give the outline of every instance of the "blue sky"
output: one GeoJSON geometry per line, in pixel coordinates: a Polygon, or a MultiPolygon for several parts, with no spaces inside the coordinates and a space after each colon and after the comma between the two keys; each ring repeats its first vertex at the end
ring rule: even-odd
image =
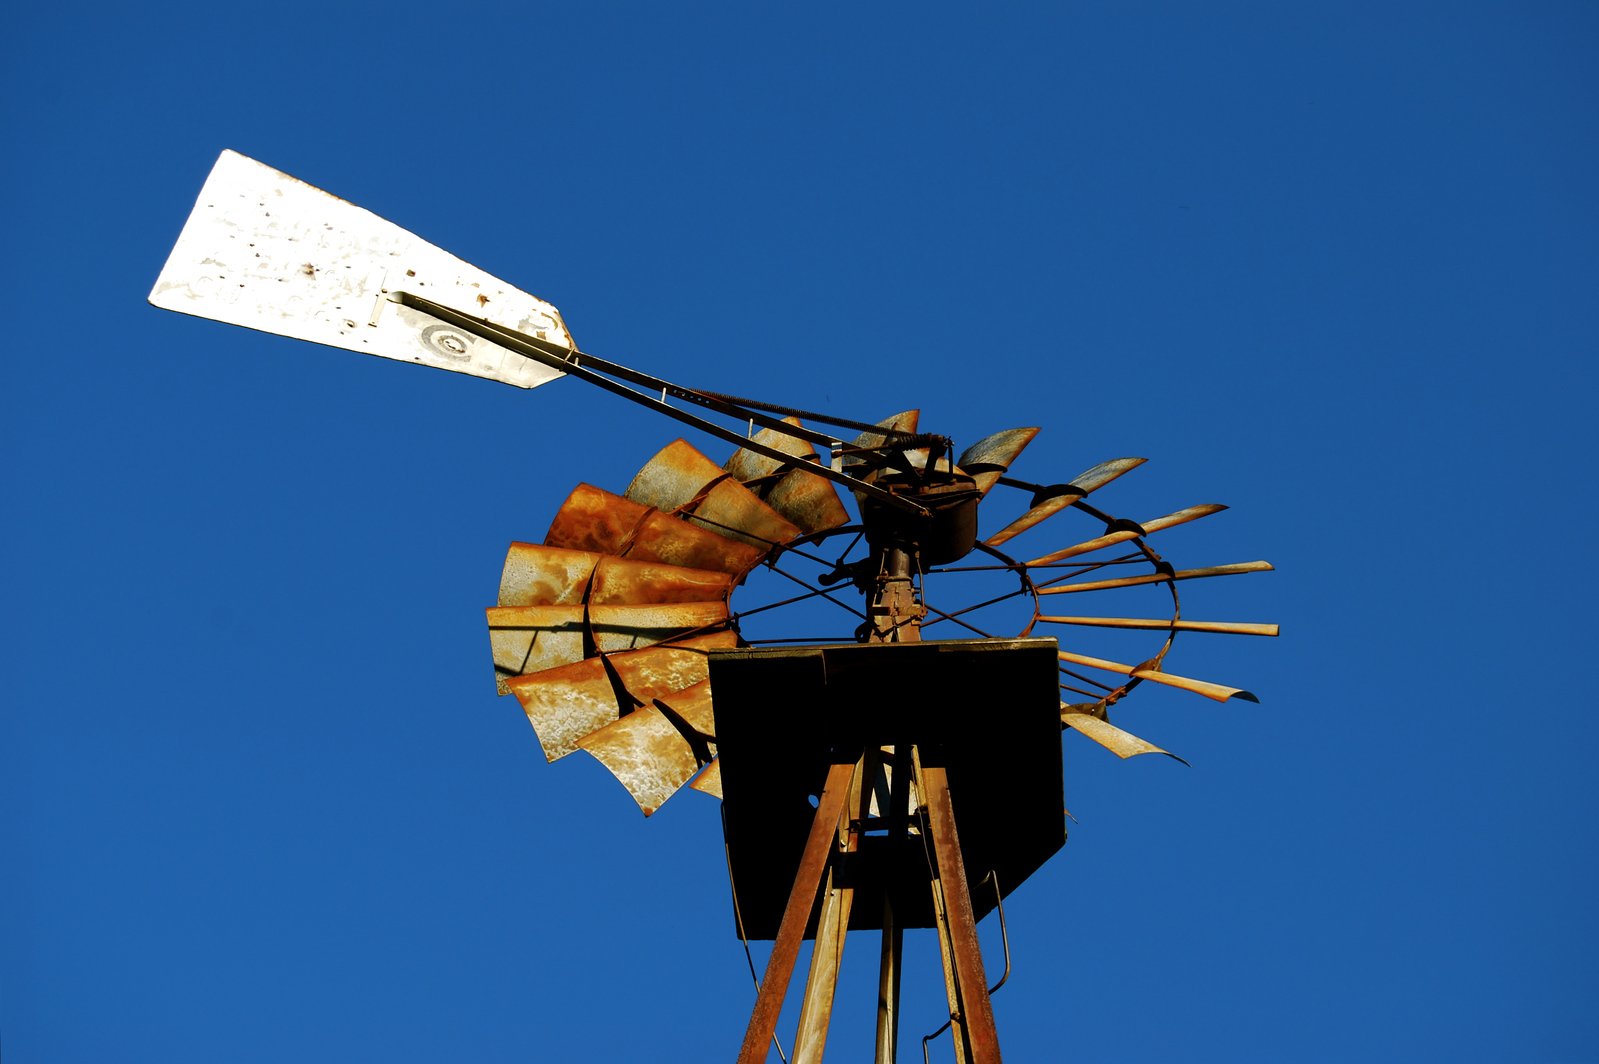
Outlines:
{"type": "MultiPolygon", "coordinates": [[[[1168,667],[1257,691],[1259,706],[1139,689],[1116,720],[1192,761],[1117,760],[1073,734],[1063,737],[1071,841],[1006,904],[1015,972],[994,1001],[1008,1060],[1599,1061],[1591,635],[1595,350],[1599,335],[1599,11],[1589,4],[854,6],[275,5],[241,12],[180,2],[147,9],[39,4],[12,12],[3,48],[10,359],[3,396],[7,691],[0,727],[0,1034],[7,1061],[730,1060],[754,997],[732,922],[714,803],[684,794],[647,822],[603,769],[581,757],[546,765],[520,712],[492,694],[483,624],[507,541],[537,538],[578,480],[619,490],[676,429],[571,380],[528,393],[150,309],[144,299],[217,152],[232,147],[354,201],[559,306],[585,348],[677,381],[870,419],[919,405],[924,427],[967,440],[1016,424],[1044,427],[1015,473],[1054,482],[1118,454],[1151,459],[1102,498],[1135,518],[1218,500],[1229,512],[1165,536],[1160,549],[1181,566],[1270,558],[1278,572],[1194,586],[1193,616],[1282,622],[1280,640],[1183,639],[1168,667]]],[[[858,1060],[869,1033],[875,942],[861,938],[848,954],[833,1055],[858,1060]]],[[[911,940],[905,1054],[943,1019],[932,943],[911,940]]]]}

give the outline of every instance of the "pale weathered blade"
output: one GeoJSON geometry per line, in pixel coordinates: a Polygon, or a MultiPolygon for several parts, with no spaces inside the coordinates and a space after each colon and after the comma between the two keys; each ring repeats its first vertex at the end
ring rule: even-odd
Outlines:
{"type": "Polygon", "coordinates": [[[1036,499],[1027,512],[985,540],[986,545],[995,547],[1034,527],[1051,516],[1146,461],[1142,458],[1119,458],[1102,463],[1087,470],[1057,491],[1043,493],[1045,497],[1036,499]]]}
{"type": "Polygon", "coordinates": [[[589,626],[597,649],[603,653],[613,653],[656,644],[686,633],[708,630],[725,625],[729,615],[727,602],[681,603],[634,605],[590,605],[589,610],[589,626]]]}
{"type": "Polygon", "coordinates": [[[675,566],[580,550],[516,542],[508,550],[499,593],[499,606],[574,604],[586,601],[597,604],[652,604],[686,602],[707,602],[726,599],[732,587],[732,577],[724,572],[675,566]]]}
{"type": "Polygon", "coordinates": [[[960,469],[974,478],[978,490],[985,495],[1005,472],[1040,430],[1036,427],[1025,427],[1001,431],[979,440],[964,451],[956,463],[960,469]]]}
{"type": "Polygon", "coordinates": [[[622,782],[648,817],[698,771],[701,766],[694,749],[697,742],[714,757],[713,718],[708,681],[702,681],[684,689],[657,697],[653,705],[641,707],[579,741],[579,746],[600,760],[622,782]]]}
{"type": "MultiPolygon", "coordinates": [[[[833,483],[800,467],[786,467],[779,460],[742,447],[729,459],[724,468],[781,515],[809,534],[845,525],[849,518],[833,483]]],[[[754,441],[792,455],[799,463],[811,463],[818,454],[810,442],[768,427],[754,436],[754,441]]],[[[802,423],[795,417],[785,417],[782,422],[798,427],[802,423]]]]}
{"type": "Polygon", "coordinates": [[[679,640],[665,646],[611,655],[609,659],[628,694],[641,703],[647,704],[708,680],[708,652],[713,649],[729,648],[737,645],[737,633],[728,630],[679,640]]]}
{"type": "Polygon", "coordinates": [[[1223,504],[1201,504],[1143,523],[1136,529],[1122,529],[1028,561],[1029,566],[1045,565],[1121,543],[1142,535],[1151,535],[1159,531],[1196,520],[1227,509],[1223,504]]]}
{"type": "Polygon", "coordinates": [[[1275,637],[1280,633],[1278,624],[1262,623],[1159,619],[1062,616],[1040,616],[1036,619],[1041,622],[1107,628],[1149,630],[1171,630],[1275,637]]]}
{"type": "Polygon", "coordinates": [[[701,773],[690,782],[690,787],[695,790],[709,795],[720,800],[723,796],[720,761],[718,757],[710,762],[701,773]]]}
{"type": "Polygon", "coordinates": [[[643,467],[623,495],[628,500],[670,512],[711,531],[764,550],[789,542],[803,532],[685,440],[679,439],[666,446],[643,467]]]}
{"type": "Polygon", "coordinates": [[[662,703],[669,714],[675,716],[692,731],[707,741],[712,752],[716,750],[715,741],[713,706],[709,680],[657,697],[657,702],[662,703]]]}
{"type": "Polygon", "coordinates": [[[584,656],[586,628],[583,605],[542,605],[531,606],[492,607],[486,611],[493,657],[500,693],[507,693],[509,678],[523,674],[534,673],[581,660],[584,656]]]}
{"type": "Polygon", "coordinates": [[[1075,710],[1072,706],[1062,703],[1061,710],[1062,725],[1072,728],[1123,759],[1150,753],[1162,754],[1186,764],[1185,760],[1151,743],[1123,730],[1096,716],[1075,710]]]}
{"type": "Polygon", "coordinates": [[[737,645],[736,633],[726,631],[682,640],[676,643],[586,659],[541,672],[508,679],[507,686],[519,701],[535,731],[547,759],[553,761],[577,749],[579,739],[619,719],[632,704],[622,705],[606,665],[615,670],[630,697],[645,706],[654,700],[707,679],[706,655],[710,649],[737,645]]]}
{"type": "Polygon", "coordinates": [[[1226,701],[1234,697],[1258,703],[1259,699],[1248,691],[1219,684],[1174,675],[1160,670],[1140,667],[1059,650],[1058,656],[1062,661],[1129,676],[1197,693],[1217,701],[1226,701]]]}
{"type": "Polygon", "coordinates": [[[624,556],[634,560],[658,562],[687,568],[708,569],[741,576],[761,560],[764,550],[702,529],[677,518],[586,484],[580,484],[558,510],[546,538],[546,545],[624,556]]]}
{"type": "Polygon", "coordinates": [[[700,768],[691,745],[665,715],[654,706],[643,706],[579,740],[578,746],[599,760],[625,787],[646,816],[650,816],[700,768]]]}
{"type": "Polygon", "coordinates": [[[527,335],[572,348],[573,341],[556,308],[453,256],[372,213],[238,153],[226,150],[218,159],[148,299],[158,307],[303,340],[532,388],[564,374],[391,300],[393,293],[408,292],[527,335]]]}
{"type": "Polygon", "coordinates": [[[1254,572],[1273,571],[1274,567],[1264,560],[1165,573],[1157,572],[1138,576],[1098,581],[1053,585],[1039,589],[1039,594],[1048,595],[1118,588],[1193,579],[1245,574],[1254,572]]]}
{"type": "Polygon", "coordinates": [[[513,542],[509,547],[502,572],[498,600],[499,606],[522,606],[578,604],[583,601],[596,565],[603,554],[520,542],[513,542]]]}

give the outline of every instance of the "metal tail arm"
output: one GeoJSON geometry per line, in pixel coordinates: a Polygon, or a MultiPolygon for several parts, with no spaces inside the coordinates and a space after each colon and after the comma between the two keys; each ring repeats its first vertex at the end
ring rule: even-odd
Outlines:
{"type": "Polygon", "coordinates": [[[391,292],[389,298],[400,305],[423,312],[539,363],[582,380],[744,448],[781,462],[784,468],[803,469],[896,508],[926,517],[926,507],[822,463],[805,461],[665,402],[670,396],[831,449],[842,442],[822,432],[784,423],[781,419],[713,394],[697,391],[546,340],[542,340],[453,309],[406,291],[391,292]],[[618,380],[649,388],[659,396],[626,386],[618,380]]]}

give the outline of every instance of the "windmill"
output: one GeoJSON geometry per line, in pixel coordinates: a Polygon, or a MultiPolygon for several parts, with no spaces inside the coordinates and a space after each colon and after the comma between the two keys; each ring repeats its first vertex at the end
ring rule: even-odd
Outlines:
{"type": "Polygon", "coordinates": [[[1167,752],[1110,722],[1112,707],[1146,681],[1221,701],[1256,698],[1240,688],[1170,673],[1164,663],[1180,632],[1276,636],[1276,625],[1188,619],[1179,592],[1188,581],[1271,570],[1261,560],[1179,570],[1149,546],[1151,536],[1224,509],[1207,503],[1136,521],[1100,510],[1097,492],[1143,463],[1141,458],[1109,458],[1066,480],[1022,480],[1010,474],[1037,428],[996,431],[957,451],[952,437],[922,431],[916,410],[869,422],[685,387],[580,350],[558,310],[360,208],[235,152],[221,154],[149,298],[156,306],[272,333],[531,388],[571,376],[684,424],[730,449],[721,463],[684,438],[668,442],[618,494],[583,482],[570,491],[541,540],[511,543],[487,620],[497,690],[520,703],[549,761],[583,750],[611,770],[647,816],[684,788],[720,798],[737,934],[774,943],[738,1060],[765,1060],[804,939],[814,940],[794,1044],[794,1061],[820,1061],[848,931],[881,932],[876,1060],[897,1060],[903,930],[937,929],[957,1061],[996,1062],[1000,1054],[976,923],[1064,844],[1060,731],[1072,730],[1121,757],[1167,752]],[[844,626],[826,634],[746,638],[751,618],[808,603],[835,606],[844,626]],[[1049,552],[1025,559],[1011,541],[1068,513],[1089,523],[1049,552]],[[1090,615],[1069,603],[1151,590],[1163,596],[1153,616],[1090,615]],[[1116,661],[1070,649],[1073,634],[1092,628],[1147,642],[1116,661]],[[734,595],[757,572],[780,576],[789,593],[737,610],[734,595]],[[968,577],[1005,589],[961,599],[968,577]],[[980,536],[979,520],[997,509],[1004,525],[980,536]]]}

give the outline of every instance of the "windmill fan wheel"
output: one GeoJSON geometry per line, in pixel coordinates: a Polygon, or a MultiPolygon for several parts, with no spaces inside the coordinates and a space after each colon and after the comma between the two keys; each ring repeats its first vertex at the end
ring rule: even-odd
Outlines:
{"type": "MultiPolygon", "coordinates": [[[[581,483],[561,505],[542,544],[513,542],[506,557],[497,603],[487,614],[498,687],[518,699],[549,761],[582,749],[607,766],[648,816],[683,786],[722,796],[707,660],[711,651],[745,645],[742,619],[805,600],[831,601],[852,624],[833,636],[772,642],[893,641],[920,636],[887,628],[871,606],[893,538],[891,523],[861,496],[857,524],[831,482],[803,468],[817,458],[811,444],[768,428],[753,438],[795,457],[791,464],[742,448],[721,466],[680,438],[650,459],[621,496],[581,483]],[[761,565],[779,573],[800,591],[735,613],[731,595],[761,565]],[[866,594],[865,609],[847,602],[848,583],[866,594]]],[[[1040,486],[1005,476],[1037,429],[996,432],[938,467],[940,484],[951,485],[948,528],[910,560],[917,628],[942,627],[953,638],[1027,636],[1039,625],[1140,632],[1155,645],[1130,663],[1060,649],[1061,722],[1121,757],[1168,752],[1109,723],[1109,708],[1145,680],[1219,700],[1256,698],[1243,689],[1168,673],[1162,665],[1179,631],[1276,636],[1277,625],[1184,619],[1177,587],[1185,580],[1271,570],[1263,560],[1179,571],[1148,547],[1147,536],[1222,511],[1220,504],[1194,506],[1140,523],[1111,516],[1088,504],[1087,497],[1145,461],[1128,457],[1102,462],[1065,483],[1040,486]],[[1169,592],[1169,610],[1157,617],[1086,616],[1056,611],[1064,595],[1135,588],[1155,584],[1169,592]],[[1102,525],[1100,533],[1027,561],[1002,551],[1011,540],[1071,507],[1102,525]],[[983,540],[975,537],[975,511],[999,484],[1031,493],[1025,511],[983,540]],[[1007,592],[958,602],[961,580],[977,574],[1011,580],[1007,592]],[[989,618],[1009,612],[1011,630],[994,633],[989,618]]],[[[865,468],[864,456],[886,447],[885,435],[868,433],[858,439],[844,467],[865,468]]],[[[914,433],[918,414],[912,410],[879,423],[886,430],[914,433]]],[[[867,474],[885,485],[895,474],[877,469],[867,474]]]]}

